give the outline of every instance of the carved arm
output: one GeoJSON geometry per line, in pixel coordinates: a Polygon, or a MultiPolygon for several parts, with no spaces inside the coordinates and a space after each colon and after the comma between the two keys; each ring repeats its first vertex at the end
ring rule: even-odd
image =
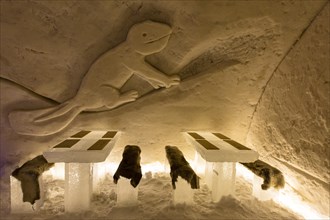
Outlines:
{"type": "Polygon", "coordinates": [[[144,65],[139,66],[134,72],[136,74],[147,81],[155,88],[164,87],[168,88],[173,85],[178,85],[180,82],[180,76],[176,75],[169,76],[161,72],[149,64],[145,62],[144,61],[144,65]]]}

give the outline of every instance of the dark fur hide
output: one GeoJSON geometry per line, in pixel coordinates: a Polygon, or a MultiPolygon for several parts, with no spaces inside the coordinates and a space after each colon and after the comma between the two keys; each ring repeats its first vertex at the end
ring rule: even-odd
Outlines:
{"type": "Polygon", "coordinates": [[[183,153],[176,147],[174,146],[165,146],[166,156],[169,162],[171,170],[170,174],[171,176],[173,189],[175,189],[176,188],[175,183],[177,180],[178,176],[182,177],[184,179],[190,184],[192,189],[198,189],[199,187],[199,180],[200,178],[196,175],[194,171],[184,157],[183,153]]]}
{"type": "Polygon", "coordinates": [[[240,163],[243,165],[253,172],[255,174],[260,177],[264,179],[264,181],[261,187],[264,190],[270,189],[268,188],[273,187],[277,189],[283,188],[285,185],[285,180],[283,175],[281,171],[264,162],[260,160],[258,160],[252,163],[240,163]]]}
{"type": "Polygon", "coordinates": [[[41,174],[45,171],[50,169],[54,164],[55,163],[48,163],[46,159],[41,155],[40,155],[27,162],[20,167],[16,169],[12,172],[12,176],[14,177],[21,182],[21,186],[23,194],[23,202],[29,202],[33,205],[35,201],[40,199],[40,189],[38,179],[41,174]]]}
{"type": "Polygon", "coordinates": [[[141,150],[138,146],[132,145],[127,145],[124,150],[123,155],[122,161],[121,161],[117,170],[113,177],[114,183],[118,184],[117,183],[120,176],[130,179],[131,179],[130,184],[135,188],[139,183],[142,177],[142,175],[140,163],[140,156],[141,150]]]}

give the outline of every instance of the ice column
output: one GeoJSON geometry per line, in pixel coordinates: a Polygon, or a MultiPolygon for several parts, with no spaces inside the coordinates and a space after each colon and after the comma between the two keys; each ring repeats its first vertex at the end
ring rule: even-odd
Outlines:
{"type": "Polygon", "coordinates": [[[258,199],[262,201],[266,201],[269,200],[274,199],[277,197],[278,193],[274,188],[270,188],[266,190],[262,190],[261,185],[262,185],[264,180],[260,177],[256,175],[254,175],[253,184],[253,196],[254,196],[258,199]]]}
{"type": "Polygon", "coordinates": [[[233,194],[234,196],[235,192],[235,184],[236,166],[235,162],[216,162],[212,163],[208,161],[206,166],[205,173],[205,180],[207,185],[210,189],[212,192],[212,201],[215,202],[219,202],[223,195],[224,196],[233,194]]]}
{"type": "Polygon", "coordinates": [[[102,176],[106,175],[105,174],[104,171],[102,174],[102,166],[101,168],[102,164],[103,163],[93,163],[93,190],[91,191],[95,192],[99,192],[100,188],[99,190],[99,184],[101,180],[102,176]]]}
{"type": "Polygon", "coordinates": [[[65,208],[66,212],[74,212],[85,211],[90,208],[90,203],[92,191],[92,165],[89,163],[66,163],[65,166],[65,208]]]}
{"type": "Polygon", "coordinates": [[[23,202],[23,195],[21,187],[21,182],[19,181],[15,178],[11,176],[10,177],[11,202],[11,213],[32,213],[39,210],[42,205],[43,205],[44,201],[44,193],[43,180],[42,176],[39,177],[40,197],[40,199],[36,201],[32,209],[32,205],[28,202],[23,202]]]}
{"type": "Polygon", "coordinates": [[[117,185],[117,206],[122,207],[130,206],[134,206],[138,205],[138,185],[135,189],[130,183],[130,180],[126,178],[122,177],[118,180],[117,185]]]}
{"type": "Polygon", "coordinates": [[[176,188],[173,193],[173,200],[174,204],[183,203],[189,204],[193,203],[193,200],[194,190],[193,190],[188,182],[180,177],[179,177],[177,182],[176,183],[176,188]]]}
{"type": "Polygon", "coordinates": [[[194,165],[194,169],[197,175],[202,176],[204,176],[205,175],[206,163],[205,159],[202,158],[200,154],[196,151],[195,152],[194,165]]]}
{"type": "Polygon", "coordinates": [[[205,171],[205,182],[209,189],[212,190],[212,186],[213,174],[213,164],[215,163],[211,162],[206,162],[205,171]]]}
{"type": "Polygon", "coordinates": [[[170,173],[171,169],[170,170],[170,165],[166,157],[165,156],[164,165],[164,172],[166,173],[170,173]]]}

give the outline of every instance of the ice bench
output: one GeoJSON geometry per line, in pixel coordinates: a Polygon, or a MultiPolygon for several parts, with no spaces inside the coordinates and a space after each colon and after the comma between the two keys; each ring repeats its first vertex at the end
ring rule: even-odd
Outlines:
{"type": "Polygon", "coordinates": [[[196,169],[199,174],[204,175],[205,181],[212,193],[212,200],[217,203],[223,196],[233,194],[235,193],[236,162],[242,162],[247,163],[256,161],[260,157],[258,153],[219,133],[203,132],[197,132],[193,131],[191,132],[185,132],[186,139],[195,147],[195,159],[196,169]]]}
{"type": "Polygon", "coordinates": [[[90,209],[90,203],[93,186],[93,163],[102,162],[107,158],[119,136],[119,131],[81,131],[61,142],[43,153],[44,156],[49,163],[65,162],[65,212],[76,212],[90,209]]]}
{"type": "Polygon", "coordinates": [[[258,199],[262,201],[270,200],[276,198],[278,195],[278,190],[284,187],[285,185],[285,180],[284,176],[281,171],[276,168],[265,162],[260,160],[256,160],[255,162],[251,163],[241,163],[245,168],[247,172],[250,171],[253,173],[253,195],[258,199]]]}

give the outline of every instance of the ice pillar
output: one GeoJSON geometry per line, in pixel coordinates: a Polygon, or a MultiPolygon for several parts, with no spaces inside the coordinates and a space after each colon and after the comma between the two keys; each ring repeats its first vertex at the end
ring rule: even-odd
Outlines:
{"type": "Polygon", "coordinates": [[[66,163],[65,166],[65,212],[74,212],[85,211],[90,208],[90,203],[92,191],[92,165],[89,163],[66,163]]]}
{"type": "Polygon", "coordinates": [[[92,170],[93,168],[93,188],[92,192],[99,192],[100,188],[99,190],[99,186],[102,176],[106,175],[105,174],[105,172],[102,172],[102,163],[93,163],[92,170]]]}
{"type": "Polygon", "coordinates": [[[205,172],[205,181],[207,185],[212,192],[212,201],[215,202],[219,202],[223,195],[224,196],[233,194],[234,196],[235,192],[235,182],[236,170],[236,166],[235,162],[207,162],[205,172]]]}
{"type": "Polygon", "coordinates": [[[135,189],[130,183],[130,180],[126,178],[122,177],[118,180],[117,185],[117,206],[121,207],[132,206],[136,206],[138,203],[138,185],[135,189]]]}
{"type": "Polygon", "coordinates": [[[194,169],[197,174],[197,175],[202,176],[206,175],[205,174],[206,162],[196,150],[195,152],[194,165],[194,169]]]}
{"type": "Polygon", "coordinates": [[[173,200],[174,204],[183,203],[189,204],[193,203],[193,199],[194,191],[191,187],[189,183],[185,180],[180,177],[179,177],[177,182],[176,183],[176,188],[173,192],[173,200]]]}
{"type": "Polygon", "coordinates": [[[211,162],[206,162],[204,178],[205,178],[205,182],[209,189],[212,190],[212,186],[213,174],[213,164],[215,163],[211,162]]]}

